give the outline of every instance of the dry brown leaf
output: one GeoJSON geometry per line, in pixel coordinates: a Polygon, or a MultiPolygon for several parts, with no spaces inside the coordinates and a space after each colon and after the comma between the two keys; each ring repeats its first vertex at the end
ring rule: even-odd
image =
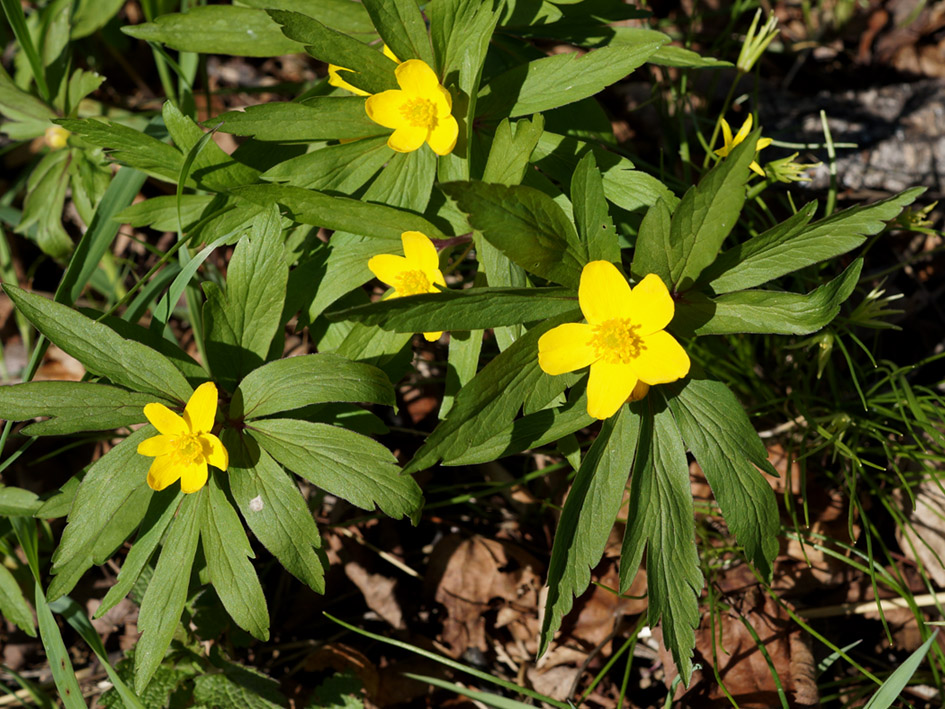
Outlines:
{"type": "Polygon", "coordinates": [[[512,657],[521,657],[522,650],[531,655],[537,651],[538,621],[538,593],[542,583],[542,565],[534,557],[509,542],[489,539],[479,536],[464,539],[457,534],[442,539],[432,552],[427,581],[434,589],[434,599],[446,608],[441,640],[451,657],[459,659],[470,647],[484,653],[489,648],[485,636],[500,627],[505,629],[518,641],[507,649],[512,657]],[[502,623],[490,618],[493,610],[502,623]],[[487,628],[487,613],[492,624],[487,628]]]}
{"type": "Polygon", "coordinates": [[[945,495],[937,482],[930,479],[913,489],[915,500],[915,509],[911,509],[911,501],[907,495],[898,489],[894,492],[894,496],[912,527],[905,525],[896,525],[896,539],[905,557],[921,564],[938,587],[945,587],[945,495]]]}
{"type": "MultiPolygon", "coordinates": [[[[819,706],[813,657],[802,629],[793,623],[784,609],[757,585],[737,596],[729,595],[724,598],[731,608],[718,616],[715,631],[715,659],[713,655],[713,630],[711,614],[706,614],[696,634],[694,661],[706,668],[716,665],[726,688],[742,709],[768,709],[779,705],[778,688],[767,661],[754,638],[742,621],[742,616],[754,629],[772,662],[792,708],[819,706]]],[[[710,670],[693,672],[689,688],[678,686],[675,698],[677,707],[731,707],[730,703],[710,670]]],[[[669,687],[677,674],[670,654],[663,644],[661,631],[655,633],[660,643],[660,654],[668,670],[665,681],[669,687]]]]}

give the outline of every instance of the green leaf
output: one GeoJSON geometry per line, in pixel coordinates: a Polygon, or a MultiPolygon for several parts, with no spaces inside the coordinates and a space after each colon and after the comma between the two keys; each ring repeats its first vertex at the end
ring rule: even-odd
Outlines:
{"type": "Polygon", "coordinates": [[[2,564],[0,564],[0,614],[6,619],[15,624],[18,628],[31,637],[36,637],[36,628],[34,623],[32,611],[24,595],[12,573],[2,564]]]}
{"type": "MultiPolygon", "coordinates": [[[[429,19],[431,40],[437,63],[436,70],[446,84],[455,84],[463,93],[472,94],[478,86],[483,64],[498,17],[490,3],[483,3],[478,0],[438,0],[427,7],[427,15],[429,19]]],[[[467,124],[471,126],[471,115],[467,114],[467,124]]],[[[470,110],[475,107],[470,101],[470,110]]]]}
{"type": "Polygon", "coordinates": [[[461,290],[445,290],[439,293],[388,299],[327,314],[328,320],[354,320],[367,325],[377,325],[385,329],[401,332],[448,331],[465,331],[538,321],[573,311],[577,303],[577,295],[573,290],[562,288],[473,288],[461,290]]]}
{"type": "Polygon", "coordinates": [[[85,705],[72,663],[58,626],[44,596],[40,583],[36,579],[34,589],[34,602],[37,615],[40,636],[49,666],[60,698],[65,709],[84,709],[85,705]]]}
{"type": "Polygon", "coordinates": [[[649,63],[670,67],[685,68],[703,68],[732,67],[731,62],[710,57],[705,57],[693,51],[674,45],[664,45],[648,59],[649,63]]]}
{"type": "Polygon", "coordinates": [[[85,431],[107,430],[144,421],[143,407],[154,399],[150,396],[106,385],[83,382],[53,381],[40,381],[0,387],[0,418],[12,421],[21,421],[40,416],[50,416],[47,420],[31,424],[23,430],[24,435],[64,435],[85,431]]]}
{"type": "MultiPolygon", "coordinates": [[[[655,244],[637,242],[637,249],[643,248],[645,254],[665,253],[670,269],[670,280],[665,284],[673,291],[686,290],[716,257],[723,241],[735,225],[745,200],[744,186],[750,174],[748,166],[754,159],[756,143],[761,129],[756,129],[725,158],[709,171],[698,184],[687,191],[673,214],[668,240],[654,231],[653,237],[661,236],[665,239],[655,244]]],[[[639,264],[635,255],[634,265],[638,274],[654,272],[648,259],[641,258],[639,264]]]]}
{"type": "Polygon", "coordinates": [[[658,391],[652,388],[646,399],[631,407],[644,415],[631,482],[628,519],[621,555],[620,572],[620,593],[626,593],[638,569],[645,547],[647,551],[648,622],[652,627],[662,620],[663,642],[670,650],[684,684],[688,684],[692,669],[691,657],[695,642],[694,631],[700,620],[698,598],[704,584],[695,543],[694,514],[687,460],[679,430],[670,411],[658,391]]]}
{"type": "Polygon", "coordinates": [[[836,278],[806,294],[765,290],[747,290],[723,295],[713,299],[692,292],[676,303],[676,313],[670,329],[685,336],[748,333],[771,334],[808,334],[819,330],[832,321],[839,311],[841,305],[851,294],[857,283],[863,263],[862,259],[857,259],[836,278]]]}
{"type": "Polygon", "coordinates": [[[257,8],[295,11],[306,15],[330,27],[351,35],[365,35],[359,38],[364,42],[376,38],[376,32],[368,15],[361,3],[350,0],[319,0],[315,4],[310,0],[241,0],[242,4],[257,8]]]}
{"type": "Polygon", "coordinates": [[[232,495],[248,525],[258,539],[280,562],[287,570],[319,594],[325,590],[324,569],[327,564],[315,551],[322,545],[319,533],[306,502],[295,483],[265,450],[261,450],[253,439],[226,427],[222,434],[222,440],[230,455],[228,474],[232,495]]]}
{"type": "Polygon", "coordinates": [[[49,519],[66,517],[70,511],[81,481],[79,475],[75,475],[68,480],[56,491],[47,497],[36,511],[34,516],[40,519],[49,519]]]}
{"type": "Polygon", "coordinates": [[[373,511],[376,506],[387,515],[396,518],[412,515],[418,511],[422,503],[422,495],[419,487],[412,477],[402,474],[394,456],[385,447],[371,439],[351,431],[330,425],[290,419],[267,419],[253,422],[249,430],[250,435],[278,461],[292,471],[330,493],[342,498],[363,509],[373,511]]]}
{"type": "Polygon", "coordinates": [[[631,273],[635,281],[639,282],[647,275],[651,273],[658,275],[666,285],[672,283],[672,267],[674,260],[671,232],[672,214],[666,202],[661,198],[648,209],[639,227],[631,268],[631,273]]]}
{"type": "Polygon", "coordinates": [[[137,627],[142,634],[135,648],[135,690],[140,694],[147,685],[162,661],[180,621],[181,615],[186,601],[192,566],[197,549],[200,525],[202,497],[209,493],[203,489],[196,493],[185,495],[178,512],[167,534],[159,560],[141,603],[137,627]]]}
{"type": "Polygon", "coordinates": [[[20,223],[16,227],[16,233],[27,234],[35,224],[36,231],[36,243],[44,253],[57,259],[66,259],[74,248],[72,242],[62,225],[62,212],[69,182],[69,159],[71,151],[62,150],[49,153],[43,157],[30,175],[27,185],[27,194],[20,223]]]}
{"type": "Polygon", "coordinates": [[[893,705],[902,698],[903,691],[918,669],[936,638],[938,631],[936,631],[902,663],[890,675],[875,694],[869,700],[863,709],[887,709],[893,705]]]}
{"type": "Polygon", "coordinates": [[[9,517],[18,516],[25,516],[30,517],[34,515],[41,506],[41,502],[38,496],[34,492],[21,488],[4,486],[0,485],[0,515],[9,517]]]}
{"type": "Polygon", "coordinates": [[[572,608],[574,598],[583,593],[590,583],[591,571],[601,559],[610,533],[622,503],[640,432],[640,415],[624,406],[612,417],[604,422],[599,434],[582,462],[567,498],[556,530],[547,579],[548,592],[540,634],[538,656],[544,654],[562,619],[572,608]]]}
{"type": "Polygon", "coordinates": [[[384,372],[370,365],[351,361],[332,354],[322,353],[285,358],[268,363],[248,374],[239,385],[234,395],[229,416],[236,418],[254,419],[319,403],[334,402],[367,402],[393,406],[395,402],[393,387],[384,372]]]}
{"type": "Polygon", "coordinates": [[[106,377],[116,384],[164,399],[188,400],[193,390],[178,369],[165,357],[149,347],[121,337],[109,328],[86,317],[68,307],[4,283],[4,289],[17,307],[41,333],[63,350],[81,362],[90,373],[106,377]]]}
{"type": "Polygon", "coordinates": [[[539,368],[537,358],[537,343],[540,336],[554,326],[579,319],[579,312],[576,308],[572,313],[545,321],[531,329],[490,362],[459,392],[448,415],[429,436],[405,469],[408,474],[428,468],[440,461],[461,457],[469,449],[486,442],[506,429],[516,417],[523,404],[540,383],[552,377],[539,368]]]}
{"type": "Polygon", "coordinates": [[[588,261],[586,245],[580,241],[572,223],[550,197],[530,187],[468,182],[444,184],[440,188],[458,202],[459,208],[468,215],[470,224],[512,261],[528,271],[546,279],[571,288],[577,288],[582,268],[588,261]]]}
{"type": "Polygon", "coordinates": [[[120,28],[125,34],[144,41],[159,42],[177,51],[240,56],[266,57],[290,54],[302,51],[301,45],[284,35],[277,24],[263,10],[235,6],[210,5],[191,7],[188,12],[160,15],[154,21],[120,28]]]}
{"type": "Polygon", "coordinates": [[[816,203],[808,204],[787,220],[759,235],[722,253],[700,280],[708,282],[715,293],[721,294],[756,286],[799,269],[843,254],[862,244],[868,236],[878,233],[907,206],[924,192],[926,188],[913,188],[890,198],[868,205],[862,205],[837,212],[808,226],[808,222],[816,209],[816,203]]]}
{"type": "Polygon", "coordinates": [[[53,571],[56,575],[49,588],[49,599],[54,600],[68,592],[84,571],[94,563],[102,563],[140,522],[146,511],[151,492],[146,483],[147,472],[153,459],[137,454],[137,444],[156,433],[150,424],[134,432],[92,465],[79,487],[59,546],[53,556],[53,571]]]}
{"type": "Polygon", "coordinates": [[[528,168],[533,153],[543,133],[544,118],[539,114],[530,119],[522,119],[512,123],[507,119],[503,119],[497,126],[483,174],[483,182],[507,185],[516,185],[520,184],[528,168]]]}
{"type": "Polygon", "coordinates": [[[76,40],[90,35],[107,24],[123,5],[123,0],[78,0],[73,14],[71,32],[71,39],[76,40]]]}
{"type": "Polygon", "coordinates": [[[168,101],[163,104],[162,115],[165,124],[175,144],[183,154],[189,156],[196,149],[191,165],[183,164],[179,183],[179,188],[186,183],[186,178],[191,177],[202,186],[213,191],[224,191],[236,186],[257,182],[259,171],[236,161],[221,149],[190,117],[185,116],[172,102],[168,101]]]}
{"type": "Polygon", "coordinates": [[[580,57],[575,53],[560,54],[540,59],[514,67],[495,78],[480,92],[478,114],[497,118],[505,116],[514,117],[545,111],[593,96],[609,85],[624,78],[656,52],[670,38],[662,37],[657,39],[648,39],[635,45],[612,46],[591,51],[580,57]]]}
{"type": "MultiPolygon", "coordinates": [[[[54,121],[94,145],[109,150],[111,158],[121,163],[137,168],[148,174],[170,182],[177,182],[184,159],[179,150],[149,135],[117,123],[107,123],[94,119],[61,119],[54,121]]],[[[188,180],[188,187],[196,184],[188,180]]]]}
{"type": "Polygon", "coordinates": [[[778,552],[779,514],[773,490],[758,469],[777,474],[767,457],[765,446],[755,432],[743,408],[729,389],[719,381],[688,379],[669,386],[667,399],[683,437],[702,469],[718,502],[724,519],[749,558],[765,579],[771,579],[773,561],[778,552]]]}
{"type": "Polygon", "coordinates": [[[254,669],[225,661],[221,657],[210,658],[223,672],[208,673],[194,678],[194,687],[193,700],[200,706],[239,709],[282,709],[287,706],[287,701],[279,690],[279,683],[254,669]]]}
{"type": "Polygon", "coordinates": [[[225,295],[215,284],[204,282],[207,299],[203,312],[204,319],[206,356],[216,380],[231,392],[240,380],[264,362],[274,336],[282,326],[282,315],[289,270],[285,260],[280,218],[274,204],[255,221],[251,234],[241,239],[235,249],[228,269],[225,295]]]}
{"type": "Polygon", "coordinates": [[[269,617],[265,597],[253,565],[249,560],[255,557],[240,520],[230,504],[222,487],[224,483],[221,474],[214,470],[203,501],[200,525],[201,544],[206,558],[209,578],[226,610],[237,624],[262,642],[269,639],[269,617]]]}
{"type": "Polygon", "coordinates": [[[575,220],[580,237],[587,244],[588,260],[603,260],[618,264],[621,258],[617,232],[611,219],[603,188],[603,180],[597,167],[593,152],[589,151],[579,162],[572,178],[570,188],[575,220]]]}
{"type": "Polygon", "coordinates": [[[549,176],[563,185],[569,185],[579,160],[589,152],[593,152],[596,163],[601,171],[604,193],[608,201],[630,212],[653,206],[660,197],[673,207],[679,200],[662,182],[648,174],[635,169],[631,161],[614,153],[573,138],[545,131],[540,137],[532,157],[533,163],[549,176]]]}
{"type": "Polygon", "coordinates": [[[282,32],[291,39],[305,45],[305,51],[318,60],[352,70],[344,76],[347,82],[371,94],[399,88],[394,73],[396,64],[377,49],[366,45],[358,40],[328,27],[318,20],[300,13],[280,10],[268,10],[269,16],[282,27],[282,32]]]}
{"type": "Polygon", "coordinates": [[[274,182],[283,182],[302,188],[351,194],[357,191],[391,159],[394,153],[386,144],[386,135],[324,147],[282,162],[262,174],[262,179],[274,182]]]}
{"type": "Polygon", "coordinates": [[[362,0],[364,6],[371,18],[376,29],[385,43],[402,62],[411,59],[421,59],[431,67],[435,66],[431,45],[424,19],[415,0],[362,0]]]}
{"type": "Polygon", "coordinates": [[[218,131],[243,136],[251,136],[261,141],[277,141],[281,142],[347,139],[357,139],[372,136],[389,134],[389,130],[370,120],[365,111],[365,98],[355,96],[339,97],[319,97],[291,103],[270,103],[247,107],[244,111],[228,111],[203,124],[211,127],[222,123],[218,131]]]}
{"type": "Polygon", "coordinates": [[[127,207],[114,215],[114,221],[135,227],[148,226],[157,231],[176,231],[179,227],[183,231],[187,231],[203,216],[210,213],[209,207],[214,204],[222,204],[222,199],[216,195],[206,194],[181,195],[180,211],[181,225],[178,221],[177,198],[171,195],[153,197],[127,207]]]}
{"type": "Polygon", "coordinates": [[[127,555],[115,583],[108,591],[95,613],[94,618],[100,618],[123,599],[129,593],[151,558],[169,525],[176,515],[184,495],[178,485],[153,495],[135,541],[127,555]]]}
{"type": "Polygon", "coordinates": [[[396,240],[399,244],[402,232],[410,230],[419,231],[434,239],[445,238],[438,228],[424,218],[409,212],[384,205],[364,202],[344,197],[337,197],[318,192],[285,185],[272,185],[266,184],[236,188],[232,193],[238,196],[266,206],[276,203],[286,209],[290,218],[300,223],[348,232],[360,235],[396,240]]]}

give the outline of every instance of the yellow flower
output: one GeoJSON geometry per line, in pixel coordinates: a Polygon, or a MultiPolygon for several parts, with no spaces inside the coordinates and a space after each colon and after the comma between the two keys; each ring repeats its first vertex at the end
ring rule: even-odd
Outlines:
{"type": "Polygon", "coordinates": [[[155,458],[150,467],[147,478],[148,486],[157,491],[162,490],[180,478],[183,493],[195,493],[204,486],[208,478],[208,463],[224,471],[228,468],[228,453],[219,438],[210,432],[214,424],[217,405],[217,387],[211,382],[206,382],[198,387],[186,405],[182,418],[161,403],[149,403],[144,408],[144,415],[161,434],[142,441],[136,450],[139,454],[155,458]]]}
{"type": "MultiPolygon", "coordinates": [[[[751,131],[753,119],[750,113],[733,138],[730,126],[724,118],[720,121],[723,133],[724,143],[723,147],[715,150],[715,154],[721,157],[725,157],[739,144],[746,138],[751,131]]],[[[756,144],[756,152],[768,147],[772,142],[772,138],[766,138],[760,137],[756,144]]],[[[764,178],[765,173],[757,162],[753,161],[749,166],[751,170],[764,178]]]]}
{"type": "Polygon", "coordinates": [[[394,71],[400,90],[388,90],[368,97],[365,106],[367,114],[371,120],[385,127],[394,129],[387,143],[390,148],[398,152],[411,152],[420,148],[425,141],[437,155],[447,155],[454,149],[458,134],[458,123],[451,113],[452,101],[450,93],[441,85],[433,69],[422,60],[412,59],[400,64],[394,71]]]}
{"type": "Polygon", "coordinates": [[[44,139],[48,147],[54,150],[62,149],[68,144],[68,137],[72,134],[67,129],[57,124],[53,124],[47,128],[44,135],[44,139]]]}
{"type": "MultiPolygon", "coordinates": [[[[437,285],[445,287],[445,280],[439,268],[439,257],[433,242],[423,233],[415,231],[402,232],[402,243],[405,256],[386,254],[375,255],[368,261],[368,267],[379,280],[394,288],[394,292],[388,297],[393,298],[428,293],[436,293],[440,291],[437,285]]],[[[441,332],[423,332],[427,341],[433,342],[440,338],[441,332]]]]}
{"type": "MultiPolygon", "coordinates": [[[[332,64],[328,64],[328,81],[329,85],[346,90],[359,96],[369,96],[370,93],[354,86],[346,81],[341,77],[339,72],[350,72],[354,70],[332,64]]],[[[396,63],[401,64],[400,60],[396,57],[386,44],[383,47],[383,54],[396,63]]]]}
{"type": "Polygon", "coordinates": [[[632,289],[614,265],[605,261],[592,261],[582,271],[579,288],[579,303],[587,323],[571,323],[557,326],[540,337],[538,358],[541,370],[553,376],[591,366],[587,387],[588,415],[598,419],[610,418],[628,400],[635,401],[644,397],[650,385],[672,382],[686,376],[690,368],[689,356],[674,338],[664,330],[674,316],[674,302],[662,280],[655,274],[649,274],[632,289]]]}

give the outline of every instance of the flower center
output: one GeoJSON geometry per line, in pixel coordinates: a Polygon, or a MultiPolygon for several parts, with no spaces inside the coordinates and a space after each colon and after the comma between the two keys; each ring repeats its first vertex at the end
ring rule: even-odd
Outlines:
{"type": "Polygon", "coordinates": [[[646,348],[641,337],[635,333],[641,326],[632,324],[629,318],[613,318],[594,326],[592,336],[589,342],[599,360],[609,364],[628,364],[638,357],[642,351],[646,348]]]}
{"type": "Polygon", "coordinates": [[[431,286],[430,281],[425,273],[421,270],[408,270],[401,273],[398,277],[398,284],[396,288],[398,296],[405,296],[428,293],[431,291],[431,286]]]}
{"type": "Polygon", "coordinates": [[[436,127],[437,123],[436,108],[433,101],[420,97],[407,100],[401,107],[400,110],[403,116],[412,127],[425,128],[432,130],[436,127]]]}
{"type": "Polygon", "coordinates": [[[174,454],[180,463],[187,464],[193,464],[199,461],[203,456],[203,448],[197,435],[193,434],[182,434],[178,437],[173,439],[172,443],[174,447],[174,454]]]}

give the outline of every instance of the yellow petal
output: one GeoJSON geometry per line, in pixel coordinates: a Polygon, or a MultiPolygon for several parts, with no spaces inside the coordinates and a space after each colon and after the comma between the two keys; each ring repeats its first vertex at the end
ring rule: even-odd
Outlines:
{"type": "Polygon", "coordinates": [[[751,130],[752,126],[753,118],[750,113],[746,118],[742,125],[732,141],[733,146],[739,144],[747,137],[751,130]]]}
{"type": "Polygon", "coordinates": [[[368,116],[371,120],[385,127],[394,128],[407,124],[401,109],[407,98],[405,92],[398,90],[389,90],[369,96],[365,103],[365,109],[368,116]]]}
{"type": "Polygon", "coordinates": [[[757,141],[756,146],[756,151],[759,151],[771,145],[774,139],[770,138],[762,138],[757,141]]]}
{"type": "Polygon", "coordinates": [[[200,433],[209,432],[213,426],[217,408],[218,398],[217,388],[213,382],[205,382],[198,387],[190,398],[185,408],[184,417],[188,424],[192,433],[200,433]]]}
{"type": "Polygon", "coordinates": [[[392,254],[377,254],[369,259],[368,263],[368,267],[374,276],[386,284],[393,287],[397,285],[400,274],[410,269],[410,265],[406,258],[392,254]]]}
{"type": "Polygon", "coordinates": [[[382,52],[384,56],[390,59],[396,63],[401,63],[400,61],[389,47],[384,43],[382,52]]]}
{"type": "Polygon", "coordinates": [[[580,279],[579,292],[579,304],[585,318],[592,326],[610,319],[632,317],[630,306],[631,289],[627,281],[614,265],[606,261],[593,261],[584,266],[580,279]]]}
{"type": "Polygon", "coordinates": [[[558,375],[577,370],[592,364],[597,358],[595,351],[589,344],[593,333],[592,325],[577,323],[568,323],[556,327],[541,335],[538,344],[538,357],[540,368],[547,374],[558,375]]]}
{"type": "Polygon", "coordinates": [[[158,403],[150,403],[144,406],[144,413],[149,422],[162,434],[167,435],[178,435],[184,433],[189,432],[189,428],[185,420],[169,409],[165,405],[158,403]]]}
{"type": "Polygon", "coordinates": [[[435,293],[440,291],[447,286],[446,285],[444,277],[442,273],[439,269],[437,269],[427,274],[431,279],[431,287],[429,292],[435,293]],[[443,288],[436,288],[437,285],[443,288]]]}
{"type": "Polygon", "coordinates": [[[216,436],[212,434],[206,433],[199,437],[203,451],[208,463],[225,472],[228,467],[228,452],[220,439],[216,436]]]}
{"type": "Polygon", "coordinates": [[[765,172],[757,162],[753,161],[749,166],[750,169],[761,177],[765,177],[765,172]]]}
{"type": "Polygon", "coordinates": [[[139,443],[137,449],[137,453],[141,455],[152,457],[160,456],[171,452],[173,449],[170,436],[160,435],[143,440],[139,443]]]}
{"type": "Polygon", "coordinates": [[[398,65],[395,70],[395,74],[399,87],[407,93],[434,99],[434,94],[438,93],[439,81],[435,73],[430,66],[420,59],[410,59],[398,65]]]}
{"type": "Polygon", "coordinates": [[[434,153],[441,156],[446,155],[452,152],[456,145],[458,134],[458,123],[452,115],[448,115],[444,118],[438,118],[436,127],[430,131],[427,141],[434,153]]]}
{"type": "Polygon", "coordinates": [[[369,92],[363,90],[354,86],[346,81],[340,76],[340,71],[349,72],[353,70],[335,65],[329,64],[328,69],[328,81],[329,85],[346,90],[360,96],[370,96],[369,92]]]}
{"type": "Polygon", "coordinates": [[[631,322],[640,326],[637,335],[644,336],[662,330],[671,322],[674,314],[674,302],[666,286],[657,274],[649,274],[633,288],[630,296],[631,322]]]}
{"type": "Polygon", "coordinates": [[[177,480],[180,476],[180,470],[174,463],[173,457],[168,455],[163,455],[155,458],[148,471],[147,482],[150,488],[156,491],[161,491],[177,480]]]}
{"type": "Polygon", "coordinates": [[[423,335],[427,342],[436,342],[440,338],[444,331],[440,331],[438,332],[424,332],[423,335]]]}
{"type": "Polygon", "coordinates": [[[686,352],[673,336],[663,330],[643,337],[644,348],[638,357],[630,365],[640,380],[650,385],[672,382],[682,378],[688,374],[690,367],[690,360],[686,352]]]}
{"type": "Polygon", "coordinates": [[[415,231],[404,231],[401,238],[406,260],[411,268],[418,268],[426,272],[434,271],[439,269],[439,260],[438,253],[431,239],[421,232],[415,231]]]}
{"type": "Polygon", "coordinates": [[[587,387],[587,414],[598,419],[606,419],[615,414],[631,395],[637,382],[637,376],[631,366],[626,364],[609,364],[602,361],[598,361],[591,365],[590,374],[587,387]]]}
{"type": "Polygon", "coordinates": [[[206,484],[208,477],[208,467],[205,459],[198,462],[182,467],[180,476],[181,482],[181,490],[185,493],[193,493],[198,491],[206,484]]]}
{"type": "Polygon", "coordinates": [[[452,96],[448,89],[438,84],[439,95],[433,98],[435,104],[437,109],[437,118],[443,118],[451,114],[452,106],[452,96]]]}
{"type": "Polygon", "coordinates": [[[396,129],[388,139],[387,144],[392,150],[403,153],[412,152],[420,148],[423,144],[430,132],[426,127],[403,126],[396,129]]]}
{"type": "Polygon", "coordinates": [[[733,146],[732,132],[730,126],[724,118],[720,120],[723,134],[723,146],[714,152],[721,157],[727,156],[731,150],[733,146]]]}
{"type": "Polygon", "coordinates": [[[651,386],[641,381],[638,381],[628,399],[628,403],[636,402],[643,399],[647,394],[651,386]]]}

